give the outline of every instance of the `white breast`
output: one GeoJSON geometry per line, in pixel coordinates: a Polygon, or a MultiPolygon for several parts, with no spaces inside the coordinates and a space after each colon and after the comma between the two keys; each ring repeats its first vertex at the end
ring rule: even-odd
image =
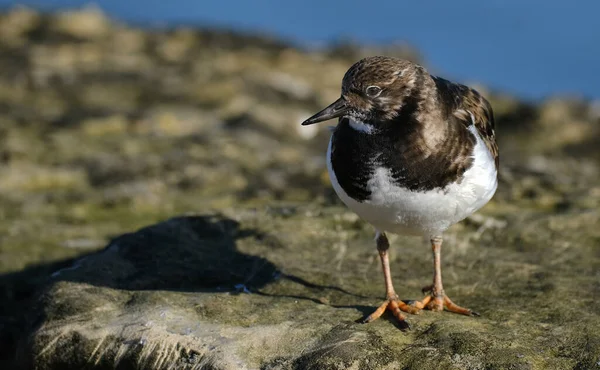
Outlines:
{"type": "Polygon", "coordinates": [[[343,202],[363,219],[373,225],[376,229],[400,234],[435,236],[439,235],[450,226],[462,220],[482,207],[491,199],[497,189],[497,173],[493,158],[474,126],[468,128],[477,140],[473,153],[473,166],[464,173],[461,183],[450,184],[444,189],[416,192],[395,185],[389,169],[374,163],[374,174],[367,184],[371,196],[365,202],[358,202],[347,195],[338,182],[332,168],[331,159],[332,146],[330,141],[327,156],[328,171],[335,191],[343,202]]]}

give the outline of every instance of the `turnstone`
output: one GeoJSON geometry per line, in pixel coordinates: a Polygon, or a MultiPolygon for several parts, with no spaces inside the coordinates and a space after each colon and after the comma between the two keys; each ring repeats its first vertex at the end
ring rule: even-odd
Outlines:
{"type": "Polygon", "coordinates": [[[473,89],[429,74],[424,67],[408,61],[389,57],[375,56],[360,60],[347,71],[343,78],[340,98],[302,123],[308,125],[339,117],[338,125],[333,129],[327,152],[327,165],[333,187],[341,200],[364,220],[375,227],[375,239],[385,279],[386,299],[364,322],[370,322],[381,316],[386,309],[390,310],[403,326],[408,326],[401,311],[415,314],[425,307],[437,312],[443,309],[465,315],[479,315],[472,310],[458,306],[447,297],[443,289],[441,273],[441,256],[442,234],[448,227],[464,219],[485,205],[493,196],[497,187],[498,151],[495,136],[492,107],[486,99],[473,89]],[[408,235],[424,235],[431,240],[434,268],[433,283],[422,290],[428,294],[423,300],[408,304],[399,299],[392,284],[388,255],[389,244],[386,232],[408,235]]]}

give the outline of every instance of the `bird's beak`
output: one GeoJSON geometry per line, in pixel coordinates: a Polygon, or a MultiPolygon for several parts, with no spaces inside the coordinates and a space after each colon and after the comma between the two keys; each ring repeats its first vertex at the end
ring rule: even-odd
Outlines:
{"type": "Polygon", "coordinates": [[[309,125],[320,122],[339,117],[345,114],[349,109],[347,102],[342,96],[340,98],[330,105],[321,111],[317,113],[303,122],[302,125],[309,125]]]}

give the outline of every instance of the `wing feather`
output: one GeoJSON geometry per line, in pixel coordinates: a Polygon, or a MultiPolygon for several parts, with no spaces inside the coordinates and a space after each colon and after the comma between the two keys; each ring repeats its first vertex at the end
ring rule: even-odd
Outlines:
{"type": "Polygon", "coordinates": [[[473,124],[476,128],[495,161],[496,170],[499,164],[499,156],[495,132],[495,124],[493,112],[491,105],[484,97],[475,90],[463,85],[451,82],[447,80],[437,77],[433,77],[436,84],[441,102],[446,109],[445,114],[450,118],[454,118],[458,120],[467,127],[473,124]]]}

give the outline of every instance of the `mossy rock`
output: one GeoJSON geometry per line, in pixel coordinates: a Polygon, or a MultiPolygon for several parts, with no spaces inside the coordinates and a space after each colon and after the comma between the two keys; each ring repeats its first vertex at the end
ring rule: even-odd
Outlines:
{"type": "MultiPolygon", "coordinates": [[[[593,295],[598,292],[598,226],[600,215],[596,212],[558,216],[542,216],[526,213],[509,219],[507,229],[485,231],[489,238],[476,238],[477,232],[467,225],[449,232],[443,256],[447,290],[454,300],[483,313],[479,318],[429,312],[407,317],[412,329],[400,330],[390,315],[368,325],[358,322],[381,302],[383,285],[370,233],[342,208],[283,207],[260,210],[250,209],[227,210],[223,215],[182,216],[116,238],[104,250],[88,255],[54,273],[29,316],[30,334],[20,342],[17,364],[25,368],[222,369],[413,369],[554,369],[593,368],[600,358],[600,305],[593,295]],[[472,238],[468,243],[458,243],[461,237],[472,238]]],[[[397,239],[394,244],[393,277],[403,299],[418,299],[419,287],[431,279],[428,247],[418,238],[397,239]]]]}

